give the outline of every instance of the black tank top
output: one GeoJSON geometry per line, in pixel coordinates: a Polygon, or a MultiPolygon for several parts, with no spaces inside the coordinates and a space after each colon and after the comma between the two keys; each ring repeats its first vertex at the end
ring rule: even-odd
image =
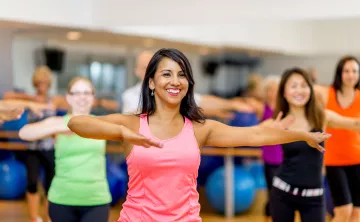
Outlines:
{"type": "MultiPolygon", "coordinates": [[[[277,173],[278,177],[289,184],[301,188],[319,188],[323,186],[322,179],[323,154],[316,149],[310,146],[304,141],[297,141],[299,142],[288,143],[282,145],[284,158],[282,163],[277,173]]],[[[320,132],[322,131],[316,130],[312,130],[312,132],[320,132]]],[[[323,141],[320,145],[324,146],[323,141]]]]}

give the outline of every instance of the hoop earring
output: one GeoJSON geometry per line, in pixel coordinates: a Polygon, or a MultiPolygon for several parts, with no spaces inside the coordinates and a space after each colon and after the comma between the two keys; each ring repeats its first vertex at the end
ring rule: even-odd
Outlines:
{"type": "Polygon", "coordinates": [[[154,96],[154,90],[151,91],[151,96],[154,96]]]}

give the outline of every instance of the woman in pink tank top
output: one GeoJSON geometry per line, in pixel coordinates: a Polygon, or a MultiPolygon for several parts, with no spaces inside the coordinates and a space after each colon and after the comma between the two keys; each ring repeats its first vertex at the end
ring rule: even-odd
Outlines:
{"type": "Polygon", "coordinates": [[[200,108],[196,106],[194,99],[194,81],[190,64],[184,54],[175,49],[160,49],[153,56],[147,68],[142,87],[140,115],[131,115],[113,114],[101,117],[81,116],[74,117],[69,121],[68,125],[71,130],[82,137],[106,140],[122,140],[127,159],[129,179],[127,197],[120,214],[119,222],[136,222],[141,221],[148,222],[152,221],[161,222],[179,221],[186,222],[201,222],[200,213],[199,195],[197,191],[197,178],[200,161],[200,149],[204,146],[231,147],[238,146],[256,146],[282,144],[297,141],[306,141],[309,145],[322,151],[322,147],[318,144],[330,136],[324,133],[297,132],[284,129],[291,124],[291,119],[285,118],[281,121],[277,120],[272,126],[266,124],[250,127],[232,127],[213,120],[205,120],[200,108]]]}

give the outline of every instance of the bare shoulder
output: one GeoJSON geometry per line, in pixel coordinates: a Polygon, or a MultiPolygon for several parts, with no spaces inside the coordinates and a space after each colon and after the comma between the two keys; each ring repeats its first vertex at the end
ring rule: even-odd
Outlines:
{"type": "Polygon", "coordinates": [[[199,123],[199,122],[194,121],[192,122],[193,124],[194,132],[199,145],[202,147],[206,140],[210,132],[210,130],[215,124],[216,126],[217,121],[207,119],[204,121],[199,123]]]}

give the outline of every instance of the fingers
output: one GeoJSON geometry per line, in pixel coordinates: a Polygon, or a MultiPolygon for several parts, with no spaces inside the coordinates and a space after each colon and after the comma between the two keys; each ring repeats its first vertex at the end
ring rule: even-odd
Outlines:
{"type": "Polygon", "coordinates": [[[152,146],[154,147],[161,148],[163,147],[163,143],[160,142],[152,139],[151,138],[147,138],[146,142],[145,142],[147,146],[148,144],[147,148],[152,146]]]}
{"type": "Polygon", "coordinates": [[[317,145],[315,148],[319,151],[323,153],[324,151],[325,153],[325,149],[320,145],[317,145]]]}
{"type": "Polygon", "coordinates": [[[283,114],[284,113],[280,112],[279,113],[277,116],[275,121],[277,121],[277,122],[281,120],[283,114]]]}
{"type": "Polygon", "coordinates": [[[322,132],[321,135],[321,142],[326,140],[330,138],[331,136],[332,135],[325,132],[322,132]]]}

